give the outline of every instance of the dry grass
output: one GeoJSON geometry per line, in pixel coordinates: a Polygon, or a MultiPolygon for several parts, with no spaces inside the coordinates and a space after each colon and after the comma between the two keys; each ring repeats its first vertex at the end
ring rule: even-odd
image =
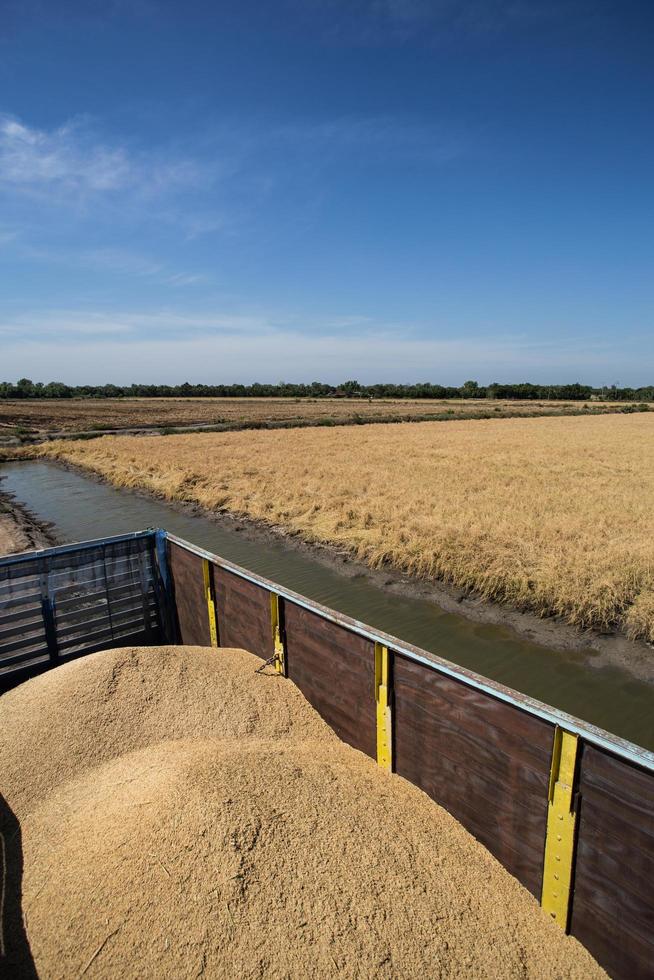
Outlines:
{"type": "Polygon", "coordinates": [[[55,442],[31,450],[90,468],[120,487],[144,487],[168,499],[193,500],[210,509],[224,509],[281,526],[310,540],[333,543],[374,566],[390,563],[418,577],[442,579],[479,591],[483,596],[547,614],[556,614],[581,627],[622,628],[633,637],[654,638],[654,415],[639,415],[362,426],[353,428],[258,431],[144,438],[106,437],[89,442],[55,442]]]}
{"type": "MultiPolygon", "coordinates": [[[[556,401],[537,402],[470,400],[382,400],[370,402],[359,399],[209,398],[128,399],[0,400],[0,434],[41,434],[55,432],[74,432],[147,426],[175,427],[199,425],[285,423],[301,421],[394,418],[473,415],[484,413],[501,416],[508,414],[558,414],[583,409],[583,403],[556,401]]],[[[588,411],[594,413],[624,407],[624,402],[617,405],[589,403],[588,411]]]]}

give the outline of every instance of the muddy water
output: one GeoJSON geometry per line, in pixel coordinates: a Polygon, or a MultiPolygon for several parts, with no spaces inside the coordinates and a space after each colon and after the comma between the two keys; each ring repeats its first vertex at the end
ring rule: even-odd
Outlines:
{"type": "Polygon", "coordinates": [[[347,577],[305,554],[286,548],[282,541],[262,544],[200,516],[187,515],[162,502],[115,489],[45,462],[29,462],[0,465],[1,486],[43,520],[53,523],[60,541],[75,541],[138,530],[151,526],[162,527],[204,548],[324,604],[601,727],[654,750],[654,688],[615,668],[589,668],[587,655],[559,652],[525,641],[503,627],[476,623],[442,611],[429,600],[392,595],[363,574],[354,578],[347,577]]]}

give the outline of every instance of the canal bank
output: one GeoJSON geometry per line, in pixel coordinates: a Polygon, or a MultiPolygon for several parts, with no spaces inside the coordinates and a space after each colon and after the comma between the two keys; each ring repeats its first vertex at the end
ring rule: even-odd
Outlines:
{"type": "MultiPolygon", "coordinates": [[[[58,542],[73,541],[132,531],[149,526],[160,526],[282,585],[452,661],[647,747],[654,748],[654,686],[625,666],[611,664],[605,654],[588,649],[552,649],[518,634],[505,623],[476,621],[442,608],[426,587],[397,575],[371,571],[325,549],[310,549],[299,540],[253,527],[250,523],[219,515],[203,515],[197,507],[170,504],[136,492],[116,489],[85,474],[50,463],[26,461],[0,465],[1,488],[12,495],[18,504],[49,525],[58,542]]],[[[463,604],[453,594],[450,602],[459,610],[463,604]]],[[[649,650],[643,645],[642,658],[649,650]]]]}
{"type": "Polygon", "coordinates": [[[2,492],[2,485],[0,482],[0,556],[18,553],[22,551],[44,548],[56,543],[56,538],[53,532],[47,526],[40,524],[38,520],[16,501],[13,495],[2,492]]]}

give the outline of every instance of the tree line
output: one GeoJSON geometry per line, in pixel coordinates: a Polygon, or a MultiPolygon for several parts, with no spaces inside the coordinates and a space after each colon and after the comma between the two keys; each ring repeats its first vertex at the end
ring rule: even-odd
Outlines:
{"type": "Polygon", "coordinates": [[[578,383],[563,385],[548,385],[527,383],[505,384],[495,382],[486,386],[468,380],[461,386],[445,386],[428,382],[409,384],[382,383],[366,385],[352,379],[336,385],[315,381],[308,383],[293,383],[281,381],[276,384],[263,383],[220,385],[194,384],[187,382],[177,385],[141,384],[119,385],[69,385],[54,380],[46,384],[23,378],[15,382],[0,382],[0,399],[68,398],[201,397],[265,397],[328,398],[349,397],[373,399],[387,398],[404,399],[451,399],[464,398],[481,399],[642,401],[649,402],[654,401],[654,386],[634,388],[613,385],[598,388],[578,383]]]}

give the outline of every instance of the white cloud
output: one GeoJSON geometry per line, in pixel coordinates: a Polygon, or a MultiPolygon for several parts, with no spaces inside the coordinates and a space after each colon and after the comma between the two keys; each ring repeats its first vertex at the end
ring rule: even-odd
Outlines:
{"type": "Polygon", "coordinates": [[[191,160],[171,158],[164,153],[139,154],[120,144],[112,145],[97,139],[86,119],[73,119],[58,127],[48,130],[31,127],[11,116],[3,115],[0,119],[0,185],[36,195],[45,194],[67,199],[123,191],[135,191],[151,196],[173,187],[195,185],[205,179],[201,169],[191,160]]]}
{"type": "Polygon", "coordinates": [[[0,121],[0,182],[18,185],[58,185],[73,190],[109,191],[124,186],[134,179],[133,167],[126,151],[121,147],[112,148],[91,144],[81,135],[79,126],[71,122],[49,132],[31,128],[6,115],[0,121]]]}

